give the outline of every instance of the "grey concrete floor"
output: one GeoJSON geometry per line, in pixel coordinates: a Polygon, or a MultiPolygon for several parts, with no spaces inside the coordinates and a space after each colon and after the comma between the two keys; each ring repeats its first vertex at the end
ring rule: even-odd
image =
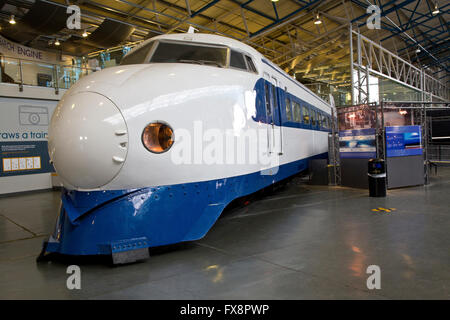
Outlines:
{"type": "Polygon", "coordinates": [[[59,192],[45,192],[0,198],[0,299],[450,299],[450,168],[440,168],[437,176],[432,176],[431,185],[391,190],[386,198],[370,198],[364,190],[346,188],[307,185],[296,179],[272,193],[226,212],[203,240],[152,251],[152,257],[144,262],[114,268],[97,260],[54,261],[36,264],[35,260],[45,236],[52,230],[59,201],[59,192]],[[73,263],[81,266],[81,290],[68,290],[66,268],[73,263]],[[366,285],[368,265],[378,265],[381,270],[381,290],[368,290],[366,285]],[[390,212],[373,210],[381,207],[394,210],[390,212]]]}

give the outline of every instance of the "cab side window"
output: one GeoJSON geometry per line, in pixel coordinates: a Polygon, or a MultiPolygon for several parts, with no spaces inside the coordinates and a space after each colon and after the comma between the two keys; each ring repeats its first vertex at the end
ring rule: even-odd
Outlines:
{"type": "Polygon", "coordinates": [[[231,49],[230,62],[230,66],[234,68],[245,70],[247,70],[247,67],[244,58],[243,54],[239,52],[232,50],[231,49]]]}
{"type": "Polygon", "coordinates": [[[247,63],[248,70],[252,72],[257,73],[257,71],[252,59],[252,58],[246,55],[245,54],[245,58],[247,63]]]}

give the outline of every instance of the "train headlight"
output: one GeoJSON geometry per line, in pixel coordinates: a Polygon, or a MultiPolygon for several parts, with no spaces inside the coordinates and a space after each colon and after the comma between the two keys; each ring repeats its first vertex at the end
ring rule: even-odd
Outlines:
{"type": "Polygon", "coordinates": [[[170,149],[174,141],[174,134],[172,128],[168,125],[164,123],[158,122],[154,122],[147,125],[144,130],[142,134],[142,141],[147,150],[154,153],[162,153],[170,149]]]}

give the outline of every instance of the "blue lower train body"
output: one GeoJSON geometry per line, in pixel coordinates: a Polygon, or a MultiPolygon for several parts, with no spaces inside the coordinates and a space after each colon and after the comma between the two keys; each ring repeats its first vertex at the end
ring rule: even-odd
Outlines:
{"type": "MultiPolygon", "coordinates": [[[[54,232],[50,237],[44,250],[48,253],[53,252],[71,255],[110,255],[114,253],[144,248],[153,247],[200,239],[208,232],[228,204],[235,199],[255,192],[307,169],[309,158],[281,165],[274,175],[265,175],[260,172],[214,180],[173,185],[125,190],[85,192],[62,190],[62,204],[54,232]]],[[[314,158],[327,158],[327,152],[313,157],[314,158]]]]}

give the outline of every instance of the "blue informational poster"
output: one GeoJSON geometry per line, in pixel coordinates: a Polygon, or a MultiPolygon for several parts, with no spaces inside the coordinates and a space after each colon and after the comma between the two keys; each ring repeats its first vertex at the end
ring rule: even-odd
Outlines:
{"type": "Polygon", "coordinates": [[[386,137],[386,151],[387,157],[394,157],[405,156],[420,155],[422,154],[421,135],[421,126],[393,126],[391,127],[385,127],[386,137]]]}
{"type": "Polygon", "coordinates": [[[375,128],[369,128],[367,129],[360,129],[348,130],[340,131],[339,135],[340,155],[341,158],[376,158],[376,153],[375,128]]]}

